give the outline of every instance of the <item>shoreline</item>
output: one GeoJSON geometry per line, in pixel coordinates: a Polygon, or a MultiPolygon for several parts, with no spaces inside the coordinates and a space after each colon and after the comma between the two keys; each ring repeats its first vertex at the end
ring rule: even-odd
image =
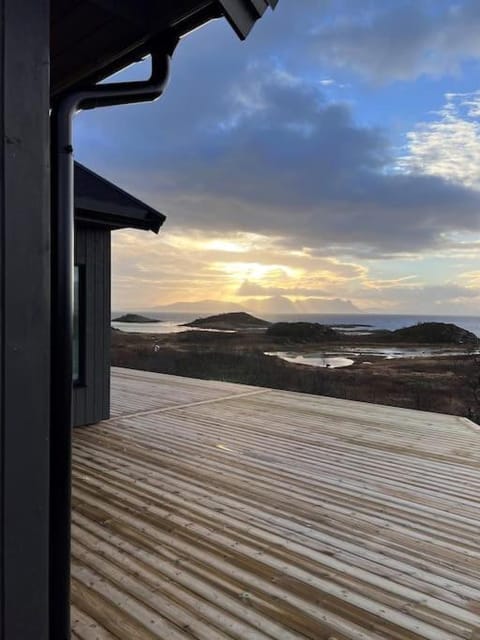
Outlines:
{"type": "MultiPolygon", "coordinates": [[[[425,322],[436,322],[453,323],[462,328],[474,332],[480,339],[480,315],[472,316],[439,315],[375,313],[349,314],[268,314],[261,317],[272,322],[317,322],[333,328],[342,326],[353,331],[356,326],[360,330],[368,324],[370,329],[376,331],[393,330],[425,322]]],[[[161,311],[142,311],[151,318],[163,320],[166,326],[162,328],[152,326],[152,333],[162,332],[169,326],[178,326],[209,315],[209,313],[196,311],[191,312],[161,311]]],[[[123,312],[112,313],[112,319],[118,316],[123,312]]]]}

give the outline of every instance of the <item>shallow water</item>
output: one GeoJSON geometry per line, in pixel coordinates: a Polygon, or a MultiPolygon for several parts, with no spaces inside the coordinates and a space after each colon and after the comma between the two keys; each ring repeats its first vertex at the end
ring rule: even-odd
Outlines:
{"type": "Polygon", "coordinates": [[[367,356],[374,356],[387,359],[406,358],[421,358],[449,356],[474,355],[480,353],[480,349],[432,347],[425,346],[413,347],[402,347],[396,346],[392,347],[374,346],[370,347],[366,345],[354,351],[348,348],[339,348],[338,351],[357,358],[367,356]]]}
{"type": "Polygon", "coordinates": [[[354,364],[354,360],[343,356],[313,354],[300,354],[292,352],[266,352],[265,355],[276,356],[288,362],[324,368],[340,368],[350,366],[354,364]]]}
{"type": "Polygon", "coordinates": [[[480,354],[480,349],[471,350],[465,349],[447,349],[439,347],[420,347],[416,348],[408,347],[404,348],[400,347],[366,347],[354,351],[347,348],[341,348],[324,353],[315,352],[309,353],[301,353],[292,351],[284,352],[266,352],[265,355],[276,356],[286,361],[294,363],[324,368],[341,368],[351,366],[358,360],[366,356],[373,356],[389,360],[391,359],[404,358],[409,359],[416,358],[439,357],[470,355],[480,354]]]}

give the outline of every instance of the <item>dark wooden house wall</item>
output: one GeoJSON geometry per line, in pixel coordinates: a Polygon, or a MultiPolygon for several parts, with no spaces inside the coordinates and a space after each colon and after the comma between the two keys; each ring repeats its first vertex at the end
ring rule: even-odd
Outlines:
{"type": "Polygon", "coordinates": [[[0,0],[0,334],[0,639],[5,640],[48,640],[49,636],[49,434],[50,384],[49,375],[50,353],[50,233],[49,118],[49,4],[47,0],[0,0]]]}
{"type": "Polygon", "coordinates": [[[84,273],[84,285],[80,293],[80,307],[85,310],[79,314],[82,319],[80,333],[80,349],[83,365],[80,382],[74,386],[73,408],[74,426],[93,424],[101,420],[109,418],[110,408],[110,336],[111,314],[111,232],[108,230],[80,225],[76,225],[75,236],[75,264],[80,266],[84,273]]]}

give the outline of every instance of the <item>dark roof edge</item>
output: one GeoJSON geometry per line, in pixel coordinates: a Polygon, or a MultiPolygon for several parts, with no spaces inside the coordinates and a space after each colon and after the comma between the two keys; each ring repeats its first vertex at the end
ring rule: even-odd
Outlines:
{"type": "Polygon", "coordinates": [[[78,168],[88,174],[96,181],[117,192],[125,201],[126,205],[110,204],[103,200],[90,197],[84,197],[80,194],[75,193],[75,201],[76,219],[97,224],[103,223],[114,228],[128,227],[149,230],[157,234],[166,220],[165,215],[80,163],[74,162],[78,168]]]}
{"type": "Polygon", "coordinates": [[[241,40],[246,40],[256,21],[261,18],[268,8],[275,9],[279,0],[217,0],[222,8],[222,12],[225,16],[241,40]]]}
{"type": "Polygon", "coordinates": [[[91,226],[105,228],[112,230],[130,228],[158,233],[164,221],[147,216],[145,219],[133,218],[126,218],[123,214],[122,216],[109,213],[100,212],[102,217],[96,216],[96,212],[86,209],[80,206],[75,208],[75,222],[91,226]]]}

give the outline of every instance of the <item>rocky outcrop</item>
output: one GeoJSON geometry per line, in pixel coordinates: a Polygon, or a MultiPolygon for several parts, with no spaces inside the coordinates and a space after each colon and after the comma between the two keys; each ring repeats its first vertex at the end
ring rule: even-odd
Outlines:
{"type": "Polygon", "coordinates": [[[476,335],[452,323],[431,322],[427,322],[396,330],[390,333],[389,338],[392,342],[403,342],[435,344],[478,345],[480,341],[476,335]]]}
{"type": "Polygon", "coordinates": [[[317,323],[301,322],[279,322],[271,325],[266,332],[267,336],[284,341],[295,342],[318,342],[331,341],[341,339],[341,334],[328,326],[317,323]]]}
{"type": "Polygon", "coordinates": [[[153,319],[137,314],[129,313],[114,319],[113,322],[126,323],[158,323],[162,321],[157,319],[153,319]]]}
{"type": "Polygon", "coordinates": [[[270,322],[255,317],[245,312],[233,312],[197,319],[184,325],[190,327],[200,329],[233,330],[242,330],[263,329],[270,326],[270,322]]]}

